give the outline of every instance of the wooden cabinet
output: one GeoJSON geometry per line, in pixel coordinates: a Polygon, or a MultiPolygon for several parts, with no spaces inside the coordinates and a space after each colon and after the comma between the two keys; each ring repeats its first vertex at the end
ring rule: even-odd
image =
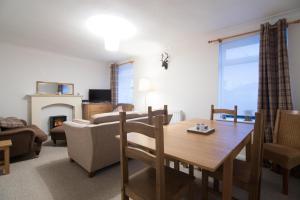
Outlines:
{"type": "Polygon", "coordinates": [[[83,103],[82,105],[83,115],[83,119],[88,120],[90,119],[92,115],[97,114],[108,112],[112,112],[113,108],[112,104],[110,103],[83,103]]]}

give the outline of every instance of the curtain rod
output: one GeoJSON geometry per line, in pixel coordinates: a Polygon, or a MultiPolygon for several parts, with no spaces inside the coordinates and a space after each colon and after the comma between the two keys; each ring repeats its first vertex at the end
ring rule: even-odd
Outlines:
{"type": "MultiPolygon", "coordinates": [[[[258,30],[255,30],[243,33],[238,34],[225,37],[216,39],[214,40],[209,40],[208,43],[210,44],[215,42],[219,42],[219,43],[223,41],[224,40],[230,39],[233,38],[242,36],[251,34],[256,33],[260,31],[260,29],[256,29],[258,30]]],[[[288,22],[288,25],[300,23],[300,19],[296,20],[288,22]]]]}
{"type": "Polygon", "coordinates": [[[116,63],[117,67],[118,66],[131,63],[132,65],[134,62],[135,61],[131,60],[129,61],[128,61],[120,63],[116,63]]]}

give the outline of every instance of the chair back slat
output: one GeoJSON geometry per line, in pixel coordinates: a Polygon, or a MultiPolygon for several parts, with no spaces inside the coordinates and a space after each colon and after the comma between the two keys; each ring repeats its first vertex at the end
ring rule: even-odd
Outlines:
{"type": "Polygon", "coordinates": [[[220,108],[218,109],[214,108],[214,105],[211,105],[211,114],[210,119],[213,120],[214,118],[214,114],[224,114],[233,115],[234,119],[234,122],[237,122],[237,112],[238,108],[237,105],[235,105],[233,110],[220,108]]]}
{"type": "Polygon", "coordinates": [[[153,118],[160,115],[163,116],[163,125],[167,125],[169,124],[168,115],[168,106],[166,105],[164,105],[164,109],[156,110],[153,111],[151,106],[148,106],[148,123],[152,125],[153,125],[153,118]]]}
{"type": "Polygon", "coordinates": [[[218,113],[229,114],[231,115],[235,115],[235,110],[225,109],[214,109],[214,112],[213,110],[214,114],[218,113]]]}
{"type": "Polygon", "coordinates": [[[134,159],[143,161],[144,162],[150,166],[153,167],[155,167],[156,160],[155,159],[156,157],[152,154],[138,148],[132,147],[131,148],[130,146],[125,149],[126,157],[134,159]]]}
{"type": "Polygon", "coordinates": [[[154,110],[153,112],[152,110],[152,115],[155,116],[160,115],[164,115],[165,113],[165,111],[163,110],[154,110]]]}
{"type": "Polygon", "coordinates": [[[137,132],[141,134],[145,135],[152,138],[155,138],[155,134],[154,136],[155,131],[154,127],[150,125],[140,122],[127,122],[126,125],[126,131],[129,132],[137,132]]]}
{"type": "Polygon", "coordinates": [[[274,131],[274,134],[273,143],[277,143],[283,145],[289,146],[291,147],[300,149],[300,112],[295,110],[278,110],[277,113],[274,131]]]}
{"type": "Polygon", "coordinates": [[[156,199],[161,200],[165,199],[165,180],[164,157],[164,146],[163,123],[163,118],[161,115],[154,117],[154,126],[146,124],[139,122],[126,122],[126,112],[120,112],[120,137],[121,141],[120,145],[121,153],[121,163],[122,191],[126,192],[126,187],[130,180],[128,174],[128,158],[131,158],[143,161],[147,164],[156,169],[156,199]],[[127,140],[127,135],[129,132],[133,132],[141,134],[155,139],[155,143],[156,149],[155,154],[150,152],[146,152],[142,146],[130,146],[127,140]]]}
{"type": "Polygon", "coordinates": [[[261,173],[262,158],[263,156],[262,151],[263,145],[264,131],[264,110],[259,111],[261,112],[255,114],[255,122],[254,131],[253,144],[251,150],[251,180],[252,178],[251,182],[254,183],[258,183],[259,179],[260,181],[261,173]]]}

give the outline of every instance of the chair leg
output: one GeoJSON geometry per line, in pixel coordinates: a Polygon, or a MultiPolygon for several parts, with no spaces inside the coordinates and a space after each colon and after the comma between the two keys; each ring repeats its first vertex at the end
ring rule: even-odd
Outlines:
{"type": "Polygon", "coordinates": [[[178,171],[180,170],[180,168],[179,161],[175,160],[174,161],[174,169],[178,171]]]}
{"type": "Polygon", "coordinates": [[[192,165],[188,165],[189,169],[189,175],[194,177],[194,166],[192,165]]]}
{"type": "Polygon", "coordinates": [[[260,182],[256,185],[252,185],[250,190],[248,192],[248,199],[251,200],[259,200],[260,198],[260,184],[261,186],[260,182]]]}
{"type": "Polygon", "coordinates": [[[208,198],[208,175],[206,171],[204,170],[202,170],[202,198],[203,200],[207,200],[208,198]]]}
{"type": "Polygon", "coordinates": [[[122,188],[121,195],[121,200],[129,200],[129,197],[125,194],[125,190],[123,189],[122,188]]]}
{"type": "Polygon", "coordinates": [[[214,178],[213,181],[213,189],[215,192],[219,192],[219,180],[218,180],[214,178]]]}
{"type": "Polygon", "coordinates": [[[170,167],[170,160],[168,159],[164,160],[166,161],[166,166],[169,167],[170,167]]]}
{"type": "Polygon", "coordinates": [[[289,170],[287,169],[282,168],[282,193],[286,195],[288,195],[288,184],[289,174],[289,170]]]}
{"type": "Polygon", "coordinates": [[[261,189],[261,185],[262,173],[260,176],[258,188],[257,195],[257,200],[260,200],[261,189]]]}

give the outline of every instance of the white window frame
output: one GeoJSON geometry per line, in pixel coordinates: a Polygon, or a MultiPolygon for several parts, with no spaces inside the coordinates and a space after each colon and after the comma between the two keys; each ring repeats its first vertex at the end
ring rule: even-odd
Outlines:
{"type": "MultiPolygon", "coordinates": [[[[245,38],[240,38],[235,40],[231,40],[227,42],[220,43],[219,50],[219,63],[218,61],[219,68],[218,66],[219,70],[218,77],[219,75],[218,81],[219,79],[218,98],[218,107],[222,107],[223,91],[223,74],[224,68],[223,70],[223,65],[222,61],[226,59],[223,59],[225,55],[223,50],[222,45],[229,45],[228,43],[244,39],[243,43],[246,43],[246,41],[253,40],[254,40],[255,37],[259,37],[258,33],[254,35],[252,35],[245,38]]],[[[242,58],[235,61],[229,62],[229,64],[233,64],[244,63],[241,61],[245,60],[244,58],[242,58]]],[[[238,117],[240,119],[244,119],[245,116],[243,114],[239,114],[238,117]]],[[[251,118],[254,119],[255,117],[255,112],[253,112],[251,118]]],[[[232,47],[236,46],[237,47],[241,45],[233,44],[232,43],[232,47]]],[[[251,59],[250,57],[245,59],[250,61],[251,59]]],[[[252,58],[254,60],[256,61],[257,59],[252,58]]],[[[226,108],[229,109],[233,109],[233,107],[231,108],[226,108]]],[[[241,44],[240,42],[239,44],[241,44]]]]}

